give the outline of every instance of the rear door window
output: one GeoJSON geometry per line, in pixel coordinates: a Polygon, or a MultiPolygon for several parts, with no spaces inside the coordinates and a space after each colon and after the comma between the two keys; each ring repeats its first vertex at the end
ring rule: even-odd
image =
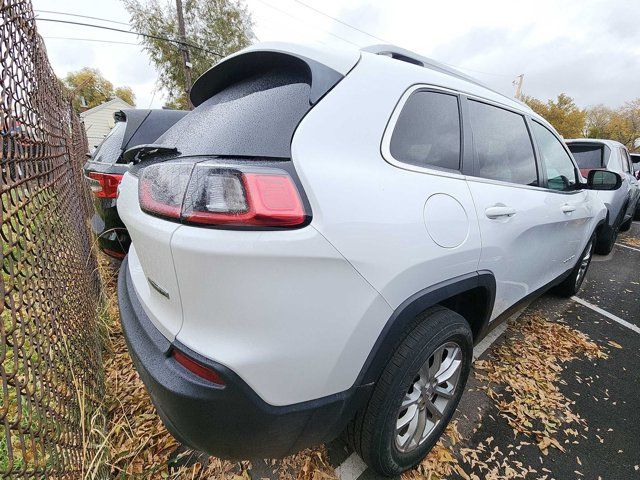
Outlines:
{"type": "Polygon", "coordinates": [[[537,143],[547,177],[547,188],[560,191],[569,191],[574,190],[577,184],[577,178],[576,169],[569,155],[566,151],[561,142],[548,128],[534,121],[532,127],[537,143]]]}
{"type": "Polygon", "coordinates": [[[428,91],[417,91],[411,95],[405,104],[396,122],[390,143],[390,152],[393,158],[401,162],[420,167],[436,167],[455,170],[460,169],[461,135],[458,96],[440,92],[428,91]]]}
{"type": "Polygon", "coordinates": [[[476,101],[469,100],[469,112],[473,137],[475,161],[475,175],[484,178],[524,185],[538,186],[538,176],[532,142],[523,116],[519,114],[501,108],[476,101]]]}
{"type": "Polygon", "coordinates": [[[603,167],[603,147],[600,145],[581,145],[569,144],[568,146],[580,169],[594,169],[603,167]]]}

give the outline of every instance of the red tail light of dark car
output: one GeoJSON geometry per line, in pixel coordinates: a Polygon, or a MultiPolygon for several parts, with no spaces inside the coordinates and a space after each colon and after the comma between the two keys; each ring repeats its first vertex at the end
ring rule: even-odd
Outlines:
{"type": "Polygon", "coordinates": [[[90,188],[94,195],[99,198],[117,198],[117,188],[122,179],[123,175],[119,174],[110,174],[95,172],[89,172],[87,177],[90,188]]]}

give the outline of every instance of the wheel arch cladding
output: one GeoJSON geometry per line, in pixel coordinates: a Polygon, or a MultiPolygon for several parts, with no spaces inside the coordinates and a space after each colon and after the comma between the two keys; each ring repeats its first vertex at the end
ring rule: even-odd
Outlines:
{"type": "Polygon", "coordinates": [[[495,279],[492,273],[488,271],[479,271],[460,276],[434,285],[415,293],[398,306],[385,325],[374,345],[358,377],[357,385],[364,385],[376,382],[397,346],[402,340],[418,316],[427,309],[436,305],[441,305],[463,316],[470,325],[473,335],[474,343],[480,341],[487,331],[495,297],[496,285],[495,279]]]}

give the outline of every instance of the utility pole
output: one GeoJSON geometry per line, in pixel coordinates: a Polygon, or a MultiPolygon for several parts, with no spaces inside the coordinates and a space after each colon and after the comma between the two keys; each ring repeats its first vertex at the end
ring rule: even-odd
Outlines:
{"type": "Polygon", "coordinates": [[[519,74],[512,83],[516,88],[515,93],[515,98],[517,99],[521,99],[522,93],[522,87],[524,78],[524,74],[519,74]]]}
{"type": "Polygon", "coordinates": [[[182,0],[176,0],[176,8],[177,12],[179,33],[182,44],[180,44],[180,49],[182,54],[185,83],[185,92],[187,100],[188,109],[194,109],[190,99],[190,92],[192,84],[191,77],[191,66],[189,54],[186,44],[186,37],[183,12],[182,0]]]}

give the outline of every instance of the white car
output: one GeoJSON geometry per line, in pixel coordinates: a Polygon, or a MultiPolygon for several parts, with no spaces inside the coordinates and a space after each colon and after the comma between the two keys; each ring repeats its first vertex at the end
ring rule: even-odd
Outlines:
{"type": "Polygon", "coordinates": [[[612,251],[619,232],[629,231],[634,217],[640,220],[640,184],[634,174],[633,164],[627,148],[623,144],[612,140],[585,138],[581,139],[569,139],[565,141],[573,155],[583,175],[594,169],[606,169],[618,173],[622,179],[622,187],[614,191],[598,191],[598,195],[608,208],[608,216],[606,225],[599,230],[594,252],[606,255],[612,251]]]}
{"type": "Polygon", "coordinates": [[[435,443],[455,411],[470,370],[473,344],[528,300],[553,286],[564,296],[578,291],[591,259],[594,235],[606,217],[606,207],[592,190],[619,188],[620,175],[599,170],[584,182],[570,154],[552,127],[528,108],[451,69],[390,45],[338,52],[289,44],[257,44],[221,61],[194,84],[191,95],[195,109],[151,145],[136,147],[125,154],[133,164],[121,184],[117,208],[133,240],[120,274],[119,297],[122,322],[133,359],[166,426],[183,444],[222,457],[237,458],[282,456],[346,433],[354,448],[373,469],[390,476],[415,466],[435,443]]]}

